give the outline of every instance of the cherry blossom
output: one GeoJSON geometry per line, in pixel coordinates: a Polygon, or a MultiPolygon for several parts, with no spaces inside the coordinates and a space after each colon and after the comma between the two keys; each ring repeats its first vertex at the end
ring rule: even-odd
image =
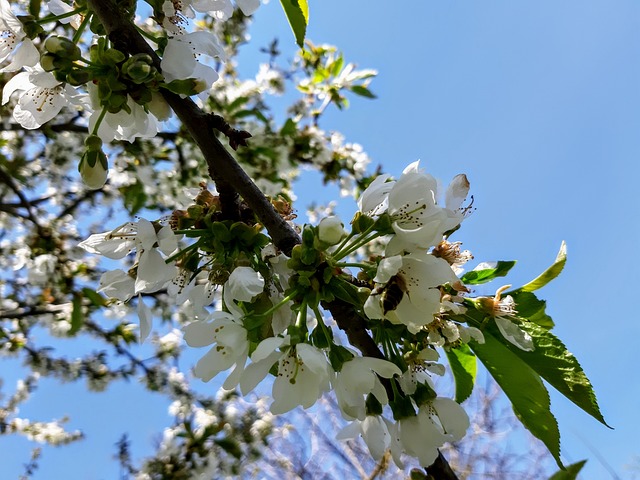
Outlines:
{"type": "Polygon", "coordinates": [[[38,128],[55,117],[63,107],[73,104],[79,105],[83,102],[85,97],[68,84],[63,84],[55,79],[51,73],[45,72],[39,67],[27,67],[27,71],[19,73],[10,79],[5,86],[2,96],[2,105],[6,104],[14,92],[19,92],[18,102],[14,108],[13,115],[14,119],[25,129],[34,129],[38,128]]]}
{"type": "Polygon", "coordinates": [[[385,258],[380,262],[374,281],[381,286],[379,291],[373,291],[365,303],[364,310],[368,317],[372,319],[380,319],[385,318],[394,323],[405,324],[411,333],[416,333],[424,326],[432,322],[436,313],[440,310],[441,293],[438,287],[447,283],[456,283],[458,279],[447,262],[441,259],[425,253],[416,252],[412,254],[403,256],[398,255],[385,258]],[[385,304],[385,285],[390,282],[395,283],[396,293],[399,297],[398,303],[391,310],[385,304]]]}
{"type": "Polygon", "coordinates": [[[0,64],[12,57],[11,62],[0,70],[0,73],[5,72],[13,72],[19,70],[24,67],[32,67],[38,63],[40,56],[31,39],[27,38],[22,24],[15,14],[12,12],[10,4],[7,0],[0,0],[0,64]]]}

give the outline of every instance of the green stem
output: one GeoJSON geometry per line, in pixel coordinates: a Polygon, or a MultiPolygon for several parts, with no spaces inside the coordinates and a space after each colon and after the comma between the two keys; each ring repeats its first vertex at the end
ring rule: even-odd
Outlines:
{"type": "Polygon", "coordinates": [[[136,29],[141,35],[150,40],[156,44],[160,44],[160,40],[156,37],[149,33],[144,30],[136,25],[136,29]]]}
{"type": "Polygon", "coordinates": [[[306,299],[303,299],[302,303],[299,310],[296,321],[296,327],[298,327],[301,331],[305,326],[306,328],[307,307],[307,303],[306,299]]]}
{"type": "Polygon", "coordinates": [[[165,263],[169,263],[179,258],[188,252],[199,247],[199,241],[198,241],[193,244],[186,247],[170,257],[165,260],[165,263]]]}
{"type": "Polygon", "coordinates": [[[296,290],[290,294],[282,299],[281,301],[274,305],[269,309],[267,311],[256,314],[253,316],[259,317],[266,316],[271,314],[275,311],[282,307],[286,304],[291,301],[300,293],[296,290]]]}
{"type": "Polygon", "coordinates": [[[318,324],[321,328],[328,342],[331,342],[331,333],[329,329],[325,323],[323,318],[317,306],[317,305],[313,307],[312,308],[312,309],[316,317],[318,324]]]}
{"type": "Polygon", "coordinates": [[[105,116],[107,112],[106,108],[103,108],[97,120],[91,135],[96,135],[97,137],[98,133],[99,127],[105,116]]]}
{"type": "Polygon", "coordinates": [[[354,242],[348,247],[337,255],[334,255],[334,260],[339,260],[347,256],[355,251],[362,246],[368,243],[381,235],[379,232],[374,232],[369,234],[368,233],[364,233],[354,242]]]}
{"type": "Polygon", "coordinates": [[[68,18],[86,11],[86,7],[80,7],[64,14],[56,15],[49,15],[41,19],[36,21],[36,23],[41,25],[46,23],[58,21],[63,19],[68,18]]]}
{"type": "Polygon", "coordinates": [[[75,33],[72,39],[73,42],[77,44],[86,27],[89,23],[93,14],[90,11],[85,17],[75,33]]]}

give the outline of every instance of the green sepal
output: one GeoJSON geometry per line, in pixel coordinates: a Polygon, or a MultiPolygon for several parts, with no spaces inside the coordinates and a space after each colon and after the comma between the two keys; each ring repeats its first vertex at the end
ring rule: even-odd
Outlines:
{"type": "Polygon", "coordinates": [[[369,393],[366,398],[365,403],[365,410],[367,415],[382,415],[383,411],[383,407],[382,405],[373,394],[369,393]]]}
{"type": "Polygon", "coordinates": [[[467,344],[462,344],[458,347],[446,350],[447,357],[454,377],[456,389],[455,394],[455,401],[460,404],[466,400],[471,394],[473,390],[477,371],[477,361],[475,356],[467,344]]]}
{"type": "Polygon", "coordinates": [[[389,401],[389,405],[392,410],[394,420],[398,421],[404,418],[414,417],[416,414],[411,397],[405,396],[399,394],[389,401]]]}
{"type": "Polygon", "coordinates": [[[333,337],[331,329],[327,327],[327,329],[331,338],[327,338],[325,330],[319,323],[312,331],[309,336],[309,339],[314,346],[320,349],[328,348],[332,339],[333,341],[333,337]]]}
{"type": "Polygon", "coordinates": [[[541,288],[557,277],[562,271],[566,263],[566,243],[563,241],[554,263],[535,279],[510,293],[512,296],[514,292],[532,292],[541,288]]]}
{"type": "Polygon", "coordinates": [[[307,0],[280,0],[295,37],[297,45],[301,48],[304,48],[304,42],[309,15],[307,0]]]}
{"type": "Polygon", "coordinates": [[[553,456],[560,468],[564,468],[560,458],[560,435],[556,419],[551,412],[549,394],[539,375],[513,351],[496,338],[488,328],[483,331],[485,340],[483,344],[473,341],[469,345],[478,358],[484,365],[512,403],[514,412],[521,422],[532,434],[543,442],[553,456]]]}
{"type": "Polygon", "coordinates": [[[422,406],[429,403],[437,397],[437,393],[426,383],[418,383],[416,387],[416,391],[412,395],[412,397],[418,406],[422,406]]]}
{"type": "Polygon", "coordinates": [[[464,284],[471,285],[486,283],[498,277],[505,277],[507,274],[516,263],[516,261],[498,261],[495,267],[481,270],[472,270],[464,274],[460,279],[464,284]]]}
{"type": "Polygon", "coordinates": [[[342,346],[332,343],[329,350],[328,358],[331,365],[333,369],[337,372],[341,371],[342,367],[345,362],[350,361],[354,357],[353,353],[346,348],[342,346]]]}
{"type": "Polygon", "coordinates": [[[586,463],[587,460],[583,460],[567,466],[565,470],[561,470],[552,475],[548,480],[576,480],[578,477],[578,475],[586,463]]]}

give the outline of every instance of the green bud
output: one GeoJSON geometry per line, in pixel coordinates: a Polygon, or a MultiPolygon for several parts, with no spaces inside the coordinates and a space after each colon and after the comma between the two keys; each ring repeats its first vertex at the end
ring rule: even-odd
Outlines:
{"type": "Polygon", "coordinates": [[[86,138],[84,143],[88,151],[100,151],[102,147],[103,141],[96,135],[91,134],[93,135],[90,135],[86,138]]]}
{"type": "Polygon", "coordinates": [[[93,15],[90,21],[90,30],[95,34],[102,37],[106,36],[107,33],[100,19],[97,15],[93,15]]]}
{"type": "Polygon", "coordinates": [[[378,218],[375,223],[375,229],[382,233],[394,233],[392,226],[392,221],[391,217],[388,213],[384,213],[378,218]]]}
{"type": "Polygon", "coordinates": [[[74,86],[77,86],[85,84],[89,82],[91,78],[90,72],[83,70],[75,69],[70,71],[67,75],[67,82],[74,86]]]}
{"type": "Polygon", "coordinates": [[[351,222],[353,229],[354,233],[361,233],[367,230],[374,224],[375,220],[372,218],[358,211],[354,216],[351,222]]]}
{"type": "Polygon", "coordinates": [[[105,50],[102,56],[102,60],[107,63],[114,65],[123,62],[126,58],[124,53],[114,48],[109,48],[105,50]]]}
{"type": "Polygon", "coordinates": [[[315,228],[309,225],[305,225],[302,232],[302,241],[303,245],[305,245],[312,246],[314,243],[314,239],[316,235],[315,228]]]}
{"type": "Polygon", "coordinates": [[[23,29],[26,35],[29,39],[33,39],[45,31],[37,22],[34,16],[30,15],[18,15],[17,17],[19,21],[23,24],[23,29]]]}
{"type": "Polygon", "coordinates": [[[86,150],[82,157],[78,169],[81,175],[82,179],[86,186],[92,189],[96,189],[100,188],[105,184],[108,174],[108,165],[106,155],[101,150],[97,151],[92,151],[86,150]]]}
{"type": "Polygon", "coordinates": [[[204,212],[204,208],[200,205],[191,205],[187,208],[187,212],[190,218],[194,219],[198,219],[202,216],[204,212]]]}
{"type": "Polygon", "coordinates": [[[207,84],[203,81],[191,78],[186,79],[177,79],[172,81],[168,83],[161,84],[161,87],[166,89],[174,93],[182,95],[189,96],[195,95],[202,92],[207,88],[207,84]]]}
{"type": "Polygon", "coordinates": [[[57,36],[52,36],[47,39],[44,44],[45,49],[50,53],[58,57],[63,57],[63,59],[69,62],[75,61],[81,58],[81,52],[78,46],[70,40],[65,37],[57,36]]]}
{"type": "Polygon", "coordinates": [[[40,63],[44,71],[49,72],[51,72],[57,68],[56,64],[55,64],[57,59],[54,55],[47,53],[48,54],[43,54],[40,59],[40,63]]]}

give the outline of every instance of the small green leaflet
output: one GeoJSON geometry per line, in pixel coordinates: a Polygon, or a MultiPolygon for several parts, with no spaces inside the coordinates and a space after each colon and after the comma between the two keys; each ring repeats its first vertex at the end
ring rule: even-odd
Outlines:
{"type": "Polygon", "coordinates": [[[352,91],[352,92],[360,96],[373,99],[377,96],[371,92],[368,88],[360,85],[353,85],[348,88],[352,91]]]}
{"type": "Polygon", "coordinates": [[[480,344],[474,341],[469,344],[474,352],[503,390],[511,402],[515,413],[523,424],[532,434],[543,442],[555,459],[558,465],[563,468],[560,458],[560,437],[557,422],[550,410],[550,400],[548,392],[539,375],[500,341],[488,329],[483,331],[486,343],[480,344]]]}
{"type": "Polygon", "coordinates": [[[470,285],[482,284],[490,281],[497,277],[504,277],[516,263],[516,261],[497,261],[495,267],[485,269],[469,271],[462,276],[460,280],[465,284],[470,285]]]}
{"type": "Polygon", "coordinates": [[[578,475],[584,466],[587,460],[583,460],[573,464],[566,467],[566,470],[561,470],[552,475],[548,480],[576,480],[578,475]]]}
{"type": "Polygon", "coordinates": [[[456,388],[455,401],[460,404],[468,398],[472,393],[476,377],[477,365],[476,357],[467,344],[461,344],[461,346],[456,348],[452,348],[446,351],[450,366],[454,376],[456,388]]]}
{"type": "Polygon", "coordinates": [[[293,32],[297,43],[300,48],[304,48],[304,42],[309,15],[307,0],[280,0],[293,32]]]}
{"type": "Polygon", "coordinates": [[[73,335],[78,332],[84,322],[84,315],[82,309],[82,301],[83,297],[82,294],[78,293],[73,295],[72,305],[71,320],[70,318],[71,327],[68,333],[69,335],[73,335]]]}
{"type": "Polygon", "coordinates": [[[554,263],[535,279],[523,286],[507,294],[512,294],[515,292],[532,292],[541,288],[557,277],[560,274],[564,267],[566,262],[566,243],[563,241],[554,263]]]}

